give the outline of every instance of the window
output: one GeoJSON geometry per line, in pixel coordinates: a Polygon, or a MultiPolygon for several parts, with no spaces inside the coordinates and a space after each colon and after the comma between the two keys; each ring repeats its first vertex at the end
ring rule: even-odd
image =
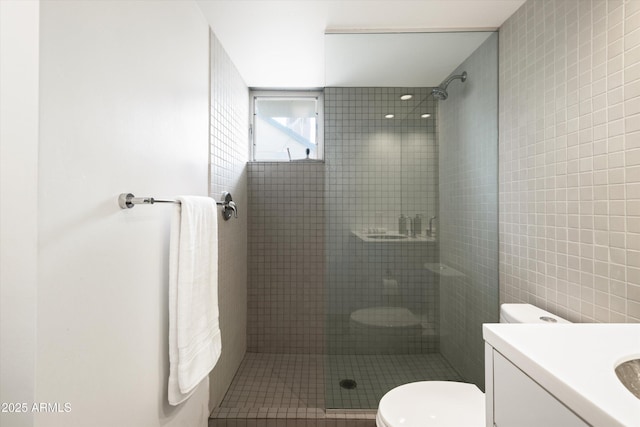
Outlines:
{"type": "Polygon", "coordinates": [[[308,158],[316,160],[323,160],[323,134],[322,130],[323,120],[322,114],[323,108],[322,91],[251,91],[253,117],[252,130],[252,160],[257,161],[285,161],[306,159],[308,150],[308,158]]]}

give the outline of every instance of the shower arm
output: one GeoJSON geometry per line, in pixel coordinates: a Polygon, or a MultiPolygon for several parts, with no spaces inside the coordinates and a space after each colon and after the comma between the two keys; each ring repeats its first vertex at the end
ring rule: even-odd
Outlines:
{"type": "Polygon", "coordinates": [[[466,71],[462,73],[462,74],[449,77],[446,81],[439,86],[441,88],[446,90],[446,89],[451,82],[456,79],[460,79],[463,82],[465,82],[467,77],[467,73],[466,71]]]}

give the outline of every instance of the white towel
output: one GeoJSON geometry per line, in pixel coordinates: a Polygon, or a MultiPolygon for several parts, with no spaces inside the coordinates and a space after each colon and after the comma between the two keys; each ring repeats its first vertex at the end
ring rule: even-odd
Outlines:
{"type": "Polygon", "coordinates": [[[170,367],[168,385],[168,400],[171,405],[177,405],[185,400],[195,391],[196,387],[214,367],[221,353],[221,338],[218,317],[218,288],[217,279],[218,263],[217,212],[215,200],[208,197],[181,196],[177,199],[182,203],[176,205],[171,226],[169,268],[169,353],[170,367]]]}

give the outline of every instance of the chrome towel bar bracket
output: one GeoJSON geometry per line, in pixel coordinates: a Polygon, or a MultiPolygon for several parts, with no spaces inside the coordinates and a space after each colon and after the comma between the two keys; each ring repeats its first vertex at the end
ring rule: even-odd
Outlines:
{"type": "MultiPolygon", "coordinates": [[[[121,193],[118,198],[118,203],[121,209],[130,209],[139,204],[171,203],[180,203],[178,200],[170,200],[158,199],[151,197],[136,197],[131,193],[121,193]]],[[[235,202],[233,202],[231,194],[227,192],[222,192],[221,201],[217,201],[216,204],[223,207],[222,214],[224,220],[228,220],[233,216],[238,219],[238,211],[235,202]]]]}

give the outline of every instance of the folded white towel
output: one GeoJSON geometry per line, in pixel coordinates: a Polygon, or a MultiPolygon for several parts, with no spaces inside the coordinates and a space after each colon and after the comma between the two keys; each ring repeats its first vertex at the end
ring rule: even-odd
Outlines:
{"type": "Polygon", "coordinates": [[[221,353],[221,338],[218,317],[218,289],[217,278],[218,264],[217,211],[215,201],[208,197],[181,196],[177,199],[182,203],[176,205],[171,226],[169,268],[169,352],[170,369],[168,384],[168,400],[171,405],[176,405],[184,401],[195,391],[196,387],[214,367],[221,353]]]}

